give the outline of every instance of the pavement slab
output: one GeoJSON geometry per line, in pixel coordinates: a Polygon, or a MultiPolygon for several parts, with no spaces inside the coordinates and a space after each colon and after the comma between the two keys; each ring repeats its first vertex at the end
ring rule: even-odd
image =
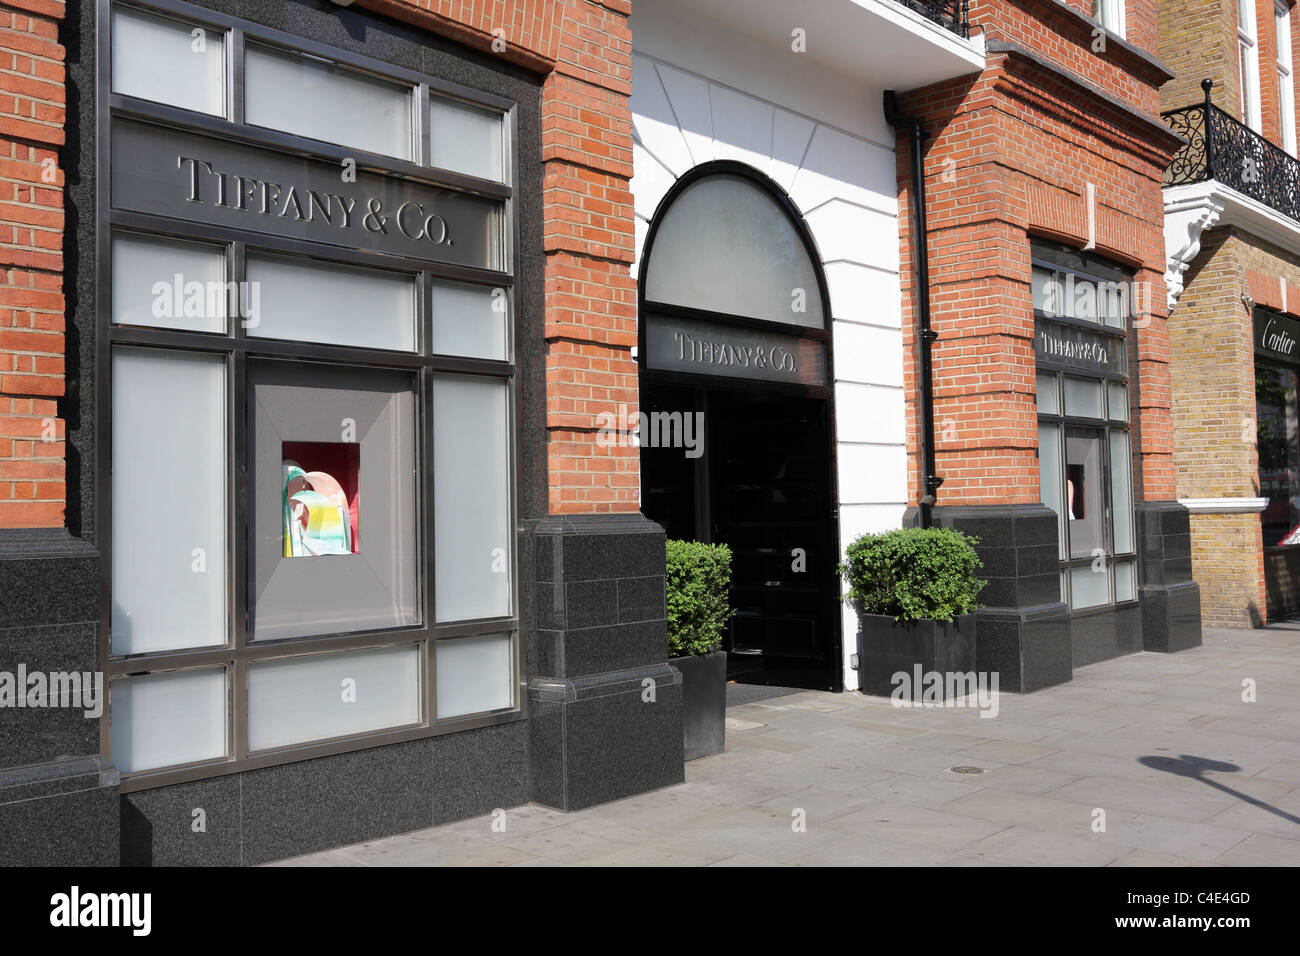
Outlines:
{"type": "Polygon", "coordinates": [[[278,866],[1135,866],[1300,866],[1300,625],[1286,624],[1253,631],[1204,630],[1204,646],[1172,655],[1139,653],[1077,669],[1072,682],[1025,695],[1002,693],[994,716],[983,716],[975,698],[936,706],[897,707],[889,698],[807,691],[728,708],[726,752],[687,763],[685,783],[568,814],[533,803],[442,826],[277,862],[278,866]],[[1242,701],[1242,680],[1257,681],[1256,702],[1242,701]]]}

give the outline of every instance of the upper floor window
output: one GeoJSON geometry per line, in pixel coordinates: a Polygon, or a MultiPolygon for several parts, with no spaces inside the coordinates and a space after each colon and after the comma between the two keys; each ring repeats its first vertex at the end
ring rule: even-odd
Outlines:
{"type": "Polygon", "coordinates": [[[1109,32],[1122,38],[1126,36],[1125,25],[1125,0],[1093,0],[1093,18],[1109,32]]]}
{"type": "Polygon", "coordinates": [[[1279,122],[1281,130],[1281,145],[1293,156],[1296,151],[1296,137],[1294,80],[1293,76],[1290,8],[1286,0],[1275,0],[1276,65],[1279,111],[1279,122]]]}
{"type": "Polygon", "coordinates": [[[1243,121],[1258,133],[1261,129],[1260,106],[1260,85],[1257,37],[1254,0],[1238,0],[1238,21],[1239,59],[1242,117],[1243,121]]]}

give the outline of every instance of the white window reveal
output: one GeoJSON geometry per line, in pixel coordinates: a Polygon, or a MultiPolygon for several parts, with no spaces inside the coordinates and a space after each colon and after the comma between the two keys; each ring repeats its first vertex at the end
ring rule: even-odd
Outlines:
{"type": "Polygon", "coordinates": [[[1294,155],[1296,151],[1295,96],[1292,57],[1291,26],[1290,8],[1286,0],[1275,0],[1276,66],[1281,144],[1288,153],[1294,155]]]}
{"type": "Polygon", "coordinates": [[[1126,35],[1126,13],[1124,0],[1093,0],[1093,18],[1110,33],[1123,39],[1126,35]]]}
{"type": "Polygon", "coordinates": [[[1242,116],[1243,121],[1258,133],[1261,128],[1259,62],[1254,0],[1238,0],[1238,24],[1239,58],[1242,116]]]}

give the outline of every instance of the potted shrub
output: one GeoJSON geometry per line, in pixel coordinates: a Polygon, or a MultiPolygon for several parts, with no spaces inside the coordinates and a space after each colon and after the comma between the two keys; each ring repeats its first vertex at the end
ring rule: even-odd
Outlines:
{"type": "Polygon", "coordinates": [[[973,546],[979,540],[949,528],[906,528],[878,534],[863,534],[850,544],[839,570],[850,586],[844,599],[853,605],[858,615],[859,682],[862,693],[922,700],[923,685],[931,692],[924,699],[933,700],[934,682],[923,679],[933,671],[943,676],[937,699],[945,699],[953,684],[945,675],[976,671],[975,612],[979,607],[977,598],[985,583],[975,574],[982,565],[973,546]]]}
{"type": "Polygon", "coordinates": [[[725,544],[710,545],[692,541],[668,540],[666,544],[666,611],[670,662],[682,675],[685,758],[689,760],[721,752],[725,747],[726,655],[721,648],[724,631],[733,612],[729,603],[731,552],[725,544]]]}

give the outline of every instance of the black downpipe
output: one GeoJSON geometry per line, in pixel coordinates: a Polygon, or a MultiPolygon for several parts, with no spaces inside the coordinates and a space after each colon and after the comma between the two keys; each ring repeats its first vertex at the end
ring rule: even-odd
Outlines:
{"type": "Polygon", "coordinates": [[[921,437],[923,494],[919,502],[921,526],[926,529],[932,526],[932,511],[942,479],[936,473],[934,442],[934,416],[931,348],[938,335],[931,329],[930,289],[925,187],[922,148],[927,135],[917,118],[899,114],[894,90],[885,90],[883,99],[884,115],[890,126],[909,132],[911,160],[912,194],[912,227],[914,240],[915,283],[918,312],[918,336],[920,347],[921,437]]]}

